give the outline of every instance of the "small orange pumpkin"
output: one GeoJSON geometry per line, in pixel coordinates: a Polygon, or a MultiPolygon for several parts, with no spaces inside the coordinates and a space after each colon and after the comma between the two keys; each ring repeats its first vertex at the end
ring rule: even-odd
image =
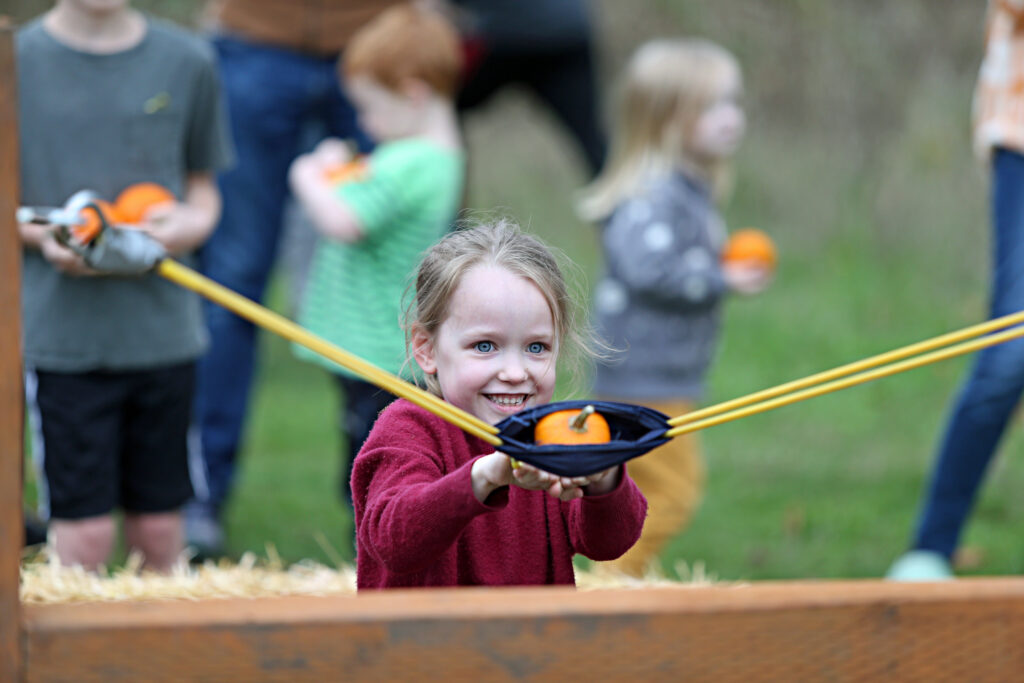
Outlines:
{"type": "Polygon", "coordinates": [[[610,430],[606,419],[595,411],[594,405],[587,405],[581,410],[571,409],[554,412],[541,418],[535,426],[535,443],[539,445],[550,444],[563,444],[568,445],[605,443],[610,441],[610,430]]]}
{"type": "Polygon", "coordinates": [[[768,235],[762,231],[754,228],[743,228],[732,233],[727,241],[722,254],[722,263],[734,263],[749,262],[773,270],[777,263],[777,252],[774,244],[768,235]]]}
{"type": "MultiPolygon", "coordinates": [[[[98,235],[102,227],[102,223],[96,210],[90,205],[78,211],[81,222],[71,227],[70,231],[79,243],[88,244],[98,235]]],[[[121,222],[121,217],[115,206],[106,200],[95,199],[91,202],[102,212],[108,224],[115,224],[121,222]]]]}
{"type": "Polygon", "coordinates": [[[114,204],[121,221],[125,223],[134,224],[141,223],[150,209],[157,205],[176,202],[176,197],[171,191],[161,185],[151,182],[141,182],[129,186],[123,189],[116,199],[114,204]]]}
{"type": "Polygon", "coordinates": [[[359,181],[364,180],[367,174],[368,169],[365,157],[360,156],[346,162],[328,167],[324,172],[324,177],[328,182],[338,184],[346,182],[359,181]]]}

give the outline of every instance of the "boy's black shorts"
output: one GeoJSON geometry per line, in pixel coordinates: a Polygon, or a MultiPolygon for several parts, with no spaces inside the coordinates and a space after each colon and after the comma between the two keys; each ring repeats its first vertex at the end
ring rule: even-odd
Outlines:
{"type": "Polygon", "coordinates": [[[71,520],[108,514],[117,506],[130,513],[157,513],[178,510],[192,495],[187,460],[187,441],[195,379],[195,363],[191,362],[157,369],[74,373],[28,371],[26,378],[28,401],[33,420],[35,458],[42,471],[40,497],[48,502],[50,518],[71,520]]]}

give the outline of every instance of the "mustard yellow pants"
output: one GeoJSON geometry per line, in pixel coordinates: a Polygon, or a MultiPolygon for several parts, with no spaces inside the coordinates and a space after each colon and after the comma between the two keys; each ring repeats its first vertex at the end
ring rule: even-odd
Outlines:
{"type": "MultiPolygon", "coordinates": [[[[687,527],[695,512],[703,495],[706,473],[696,434],[690,433],[675,437],[664,445],[628,462],[627,470],[648,501],[648,513],[640,539],[626,554],[614,561],[599,563],[597,569],[608,569],[640,578],[671,539],[687,527]]],[[[642,404],[674,417],[693,411],[694,405],[692,401],[662,401],[642,404]]]]}

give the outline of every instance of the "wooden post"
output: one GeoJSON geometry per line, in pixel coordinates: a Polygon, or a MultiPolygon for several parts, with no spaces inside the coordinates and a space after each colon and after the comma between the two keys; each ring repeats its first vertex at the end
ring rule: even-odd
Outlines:
{"type": "Polygon", "coordinates": [[[19,590],[20,556],[24,533],[22,508],[24,396],[21,358],[20,273],[21,248],[15,218],[19,194],[17,115],[13,28],[0,16],[0,316],[3,320],[0,324],[0,681],[21,681],[20,609],[19,590]]]}

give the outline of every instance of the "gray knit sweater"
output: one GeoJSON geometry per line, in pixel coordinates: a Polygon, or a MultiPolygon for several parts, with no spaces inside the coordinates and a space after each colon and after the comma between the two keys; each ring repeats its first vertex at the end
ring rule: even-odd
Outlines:
{"type": "Polygon", "coordinates": [[[712,361],[718,337],[720,304],[726,288],[719,262],[725,232],[707,186],[678,172],[649,181],[640,193],[620,204],[603,226],[602,240],[606,270],[595,291],[595,319],[599,333],[619,351],[611,361],[598,365],[595,381],[596,395],[627,400],[697,399],[702,395],[706,373],[712,361]]]}

